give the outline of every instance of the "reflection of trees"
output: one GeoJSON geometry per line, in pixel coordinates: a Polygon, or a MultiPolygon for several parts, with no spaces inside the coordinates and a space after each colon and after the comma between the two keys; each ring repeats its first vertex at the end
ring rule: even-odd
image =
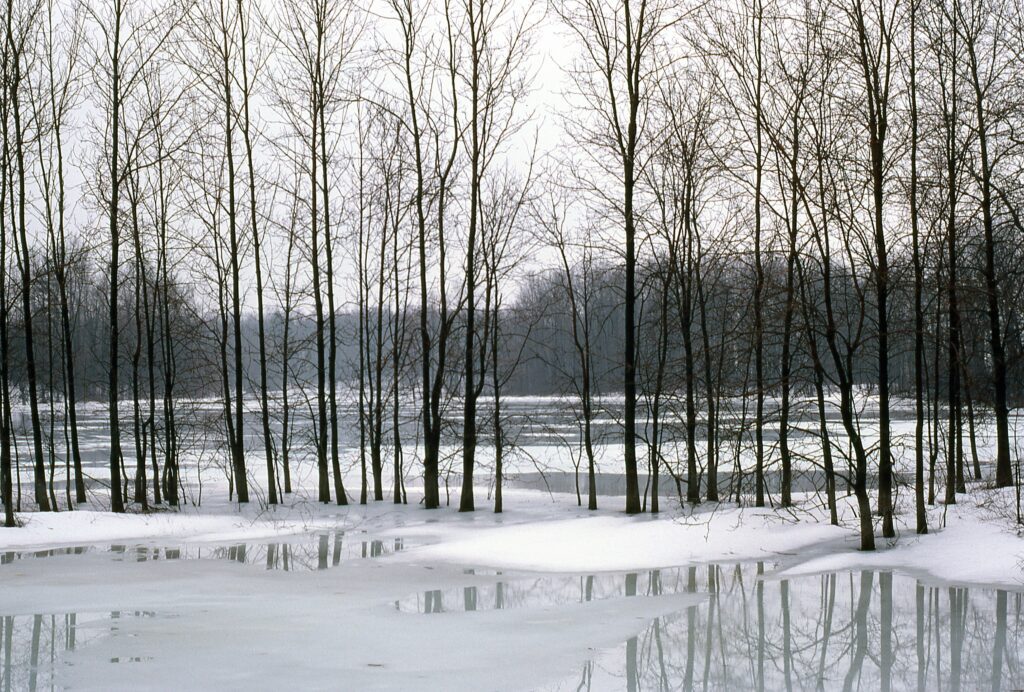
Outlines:
{"type": "MultiPolygon", "coordinates": [[[[1024,648],[1024,594],[978,589],[931,587],[904,576],[868,571],[784,580],[762,575],[763,564],[656,571],[647,576],[651,594],[693,591],[710,595],[700,606],[657,619],[616,653],[596,658],[596,673],[620,679],[622,689],[660,690],[689,689],[713,690],[762,689],[830,690],[839,689],[999,690],[1021,686],[1024,678],[1021,652],[1024,648]]],[[[586,668],[581,680],[600,688],[593,667],[586,668]]]]}
{"type": "MultiPolygon", "coordinates": [[[[766,565],[749,565],[696,567],[627,574],[533,576],[466,574],[466,582],[452,588],[429,590],[396,603],[400,610],[423,613],[504,609],[589,608],[588,602],[623,598],[634,599],[684,593],[708,594],[699,605],[654,620],[617,649],[587,663],[569,689],[702,690],[767,689],[825,690],[838,689],[998,690],[1021,687],[1024,682],[1024,593],[928,586],[904,576],[866,571],[782,580],[765,573],[766,565]]],[[[65,653],[113,630],[115,619],[132,613],[48,614],[0,617],[0,691],[50,687],[55,669],[65,653]]],[[[340,562],[345,556],[378,555],[400,548],[402,542],[347,540],[339,534],[325,534],[312,542],[171,549],[114,547],[112,552],[125,561],[184,558],[225,559],[286,569],[311,569],[340,562]]],[[[33,553],[6,555],[7,560],[33,558],[33,553]]]]}
{"type": "MultiPolygon", "coordinates": [[[[116,611],[108,613],[84,614],[71,613],[6,616],[0,617],[0,692],[50,690],[62,684],[57,678],[57,671],[61,668],[64,655],[118,630],[117,621],[128,617],[153,617],[154,613],[146,611],[116,611]]],[[[121,659],[112,659],[112,664],[121,659]]]]}
{"type": "MultiPolygon", "coordinates": [[[[115,560],[130,560],[138,562],[161,560],[199,559],[220,560],[263,566],[266,570],[303,571],[323,570],[339,566],[344,559],[379,558],[401,551],[405,546],[402,538],[361,540],[347,539],[343,530],[330,533],[321,533],[308,540],[294,540],[289,542],[222,545],[210,545],[193,544],[175,548],[167,548],[141,545],[129,548],[123,545],[113,545],[104,551],[115,555],[115,560]]],[[[97,549],[86,546],[27,552],[8,551],[0,554],[0,565],[22,559],[92,552],[97,549]]]]}
{"type": "MultiPolygon", "coordinates": [[[[509,575],[496,581],[427,592],[438,594],[449,610],[538,609],[637,596],[649,597],[664,594],[682,593],[689,590],[685,573],[672,569],[667,577],[660,572],[621,574],[602,574],[582,576],[546,576],[530,577],[509,575]]],[[[398,609],[413,612],[442,612],[426,608],[426,594],[417,594],[398,602],[398,609]]]]}

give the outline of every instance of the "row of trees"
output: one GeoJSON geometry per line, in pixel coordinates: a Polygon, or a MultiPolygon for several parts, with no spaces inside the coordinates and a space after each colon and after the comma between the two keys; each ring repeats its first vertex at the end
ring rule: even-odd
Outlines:
{"type": "Polygon", "coordinates": [[[3,49],[0,265],[0,464],[8,524],[13,524],[14,400],[21,395],[29,411],[36,505],[43,511],[59,504],[46,475],[58,455],[54,419],[63,421],[71,505],[86,500],[76,409],[98,391],[108,400],[110,507],[182,502],[182,397],[215,396],[234,498],[247,503],[256,477],[248,451],[262,450],[268,504],[292,491],[293,447],[316,465],[318,500],[347,504],[339,409],[350,392],[358,411],[360,501],[382,500],[389,451],[395,502],[404,501],[405,449],[417,450],[428,509],[440,506],[442,438],[452,416],[460,420],[461,510],[473,511],[480,440],[494,449],[495,509],[500,512],[505,450],[502,391],[529,391],[533,374],[560,382],[575,399],[592,509],[597,507],[595,422],[604,392],[621,392],[627,513],[646,509],[640,467],[646,458],[652,511],[658,511],[658,480],[666,470],[691,502],[723,499],[718,476],[730,448],[736,457],[726,496],[741,495],[749,450],[755,505],[770,502],[775,468],[781,505],[793,503],[795,467],[816,466],[835,523],[840,481],[856,495],[864,549],[873,547],[873,513],[892,537],[900,441],[892,438],[894,395],[913,401],[915,502],[920,532],[944,461],[946,503],[964,491],[965,432],[978,478],[982,476],[974,423],[991,410],[995,429],[995,483],[1012,485],[1010,406],[1019,395],[1020,305],[1016,271],[1021,233],[1024,13],[1005,0],[759,0],[682,4],[665,0],[571,0],[548,8],[513,0],[388,1],[368,12],[344,0],[286,0],[271,7],[238,0],[99,1],[6,0],[3,49]],[[560,62],[561,84],[538,96],[530,87],[560,62]],[[797,439],[809,422],[821,444],[809,459],[797,439]],[[129,421],[136,464],[127,472],[121,426],[129,421]],[[309,455],[304,452],[299,419],[310,422],[309,455]],[[409,440],[408,408],[418,411],[409,440]]]}
{"type": "MultiPolygon", "coordinates": [[[[925,442],[927,330],[939,335],[931,353],[945,361],[931,373],[947,410],[946,503],[962,493],[966,324],[969,320],[988,337],[981,388],[995,415],[995,484],[1011,486],[1007,321],[1016,317],[1018,296],[1012,278],[1019,235],[1021,78],[1016,62],[1024,45],[1021,9],[1011,4],[971,2],[713,3],[694,8],[668,2],[608,3],[585,1],[560,6],[563,20],[580,38],[584,56],[572,63],[574,94],[584,106],[568,128],[576,143],[573,176],[593,208],[620,219],[625,230],[625,449],[627,512],[641,510],[636,471],[636,220],[663,279],[651,402],[653,478],[658,478],[658,408],[674,331],[682,343],[688,500],[698,501],[695,386],[703,373],[709,470],[716,466],[714,358],[728,352],[710,343],[706,299],[718,265],[733,269],[736,249],[752,260],[751,328],[755,503],[765,505],[765,425],[768,388],[775,398],[782,505],[792,504],[794,396],[814,390],[818,403],[826,493],[835,520],[835,473],[826,415],[826,394],[838,394],[842,432],[852,448],[849,483],[858,503],[863,549],[874,548],[872,512],[881,514],[883,536],[893,537],[895,455],[891,421],[893,317],[912,322],[915,402],[914,479],[918,532],[927,532],[924,455],[939,446],[938,436],[925,442]],[[858,389],[869,383],[877,401],[877,439],[865,434],[857,409],[858,389]],[[894,315],[891,303],[899,285],[898,263],[913,266],[910,314],[894,315]],[[782,309],[773,313],[765,273],[769,264],[784,265],[782,309]],[[767,381],[766,345],[778,338],[778,380],[767,381]],[[797,379],[793,366],[797,348],[813,361],[807,377],[797,379]],[[975,287],[984,309],[967,313],[967,295],[975,287]],[[869,468],[877,473],[877,506],[869,502],[869,468]],[[623,181],[620,187],[607,187],[613,173],[623,181]],[[669,309],[679,312],[673,331],[669,309]]],[[[559,233],[557,203],[549,224],[559,233]]],[[[714,500],[714,471],[708,472],[714,500]]]]}

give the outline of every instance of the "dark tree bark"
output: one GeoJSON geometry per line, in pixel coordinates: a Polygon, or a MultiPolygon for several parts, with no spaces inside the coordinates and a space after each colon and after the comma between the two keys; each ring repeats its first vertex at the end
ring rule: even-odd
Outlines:
{"type": "Polygon", "coordinates": [[[801,119],[807,74],[803,72],[790,78],[795,81],[795,98],[792,107],[792,126],[789,156],[789,186],[788,239],[786,257],[786,285],[781,362],[781,379],[780,436],[779,443],[782,468],[781,489],[781,503],[784,508],[792,505],[792,457],[789,440],[791,405],[793,354],[793,326],[796,309],[796,268],[798,248],[799,218],[799,197],[802,183],[799,168],[801,130],[801,119]]]}
{"type": "MultiPolygon", "coordinates": [[[[52,173],[56,200],[56,223],[47,224],[54,230],[52,245],[54,277],[56,281],[59,301],[62,363],[70,458],[74,471],[75,503],[86,502],[86,497],[77,416],[77,383],[70,299],[68,289],[68,259],[66,221],[66,191],[63,130],[68,111],[72,108],[73,91],[77,85],[75,72],[78,23],[70,22],[71,43],[63,66],[64,74],[58,77],[58,67],[55,63],[55,41],[52,5],[47,5],[47,68],[50,124],[52,129],[52,173]]],[[[47,214],[50,208],[47,200],[47,214]]]]}
{"type": "Polygon", "coordinates": [[[476,337],[476,294],[477,282],[476,271],[477,259],[476,254],[482,169],[481,132],[480,114],[481,106],[481,80],[480,69],[487,29],[483,0],[468,0],[466,4],[469,36],[470,72],[469,83],[471,118],[469,125],[470,135],[468,154],[470,159],[469,212],[465,269],[466,281],[466,319],[464,359],[463,463],[463,476],[459,511],[474,511],[473,475],[477,442],[477,384],[474,372],[474,364],[477,357],[474,341],[476,337]]]}
{"type": "MultiPolygon", "coordinates": [[[[953,4],[957,15],[954,30],[962,33],[967,62],[967,72],[974,96],[975,128],[978,144],[978,170],[976,176],[981,188],[981,206],[984,236],[984,261],[983,272],[988,324],[996,425],[996,487],[1011,487],[1013,483],[1010,449],[1007,361],[1003,338],[999,300],[999,282],[995,262],[997,248],[993,193],[993,165],[990,150],[991,116],[985,105],[990,101],[989,88],[992,82],[985,79],[979,57],[980,23],[983,19],[965,16],[962,4],[958,2],[953,4]]],[[[988,8],[975,7],[973,12],[986,13],[988,8]]],[[[991,21],[1003,21],[997,17],[991,21]]]]}
{"type": "Polygon", "coordinates": [[[940,55],[941,115],[943,139],[944,190],[946,197],[945,217],[946,271],[946,298],[948,314],[947,349],[948,354],[947,371],[948,439],[946,492],[945,497],[946,504],[955,504],[959,475],[961,471],[961,394],[962,354],[961,319],[958,290],[958,268],[959,262],[957,204],[959,197],[960,152],[958,138],[959,98],[955,65],[958,60],[958,43],[956,33],[947,37],[952,42],[948,47],[941,38],[935,49],[949,55],[940,55]],[[941,64],[945,59],[953,63],[941,64]]]}
{"type": "Polygon", "coordinates": [[[924,402],[926,386],[924,368],[925,349],[924,345],[923,264],[921,244],[918,183],[919,116],[917,90],[917,22],[918,0],[911,0],[910,33],[910,116],[911,120],[910,145],[910,208],[912,235],[912,254],[914,273],[914,365],[915,391],[915,513],[917,534],[928,533],[925,499],[924,459],[924,429],[925,417],[924,402]]]}
{"type": "Polygon", "coordinates": [[[237,14],[242,96],[242,132],[246,158],[250,225],[253,246],[257,304],[257,333],[260,379],[260,402],[262,431],[268,482],[268,503],[274,505],[278,503],[277,486],[273,455],[273,443],[270,427],[268,367],[266,340],[264,297],[263,259],[261,251],[261,236],[258,224],[259,216],[256,191],[256,175],[253,153],[254,149],[252,125],[250,115],[251,88],[249,72],[248,49],[250,24],[242,0],[237,0],[236,9],[237,14]]]}
{"type": "Polygon", "coordinates": [[[635,341],[636,265],[636,222],[634,208],[634,199],[637,176],[636,165],[639,109],[641,96],[641,66],[643,57],[646,2],[641,3],[640,15],[636,19],[640,34],[633,37],[631,5],[630,0],[625,0],[623,6],[625,16],[626,34],[628,119],[622,153],[623,183],[623,206],[625,221],[625,330],[624,345],[625,445],[626,511],[628,515],[641,512],[636,455],[636,345],[635,341]]]}
{"type": "Polygon", "coordinates": [[[452,119],[451,149],[446,154],[441,151],[443,122],[435,122],[429,109],[421,103],[414,81],[416,77],[413,61],[418,49],[419,19],[411,1],[389,0],[401,27],[400,66],[408,115],[407,128],[413,144],[415,181],[414,191],[415,233],[419,280],[419,317],[422,421],[424,452],[424,505],[427,510],[440,508],[439,481],[439,462],[442,415],[441,401],[446,367],[447,343],[452,325],[452,318],[449,313],[446,271],[445,218],[453,168],[459,150],[457,97],[455,87],[456,71],[452,28],[448,21],[447,60],[444,77],[450,90],[451,112],[440,120],[452,119]],[[434,310],[428,291],[428,275],[433,267],[428,262],[428,211],[432,195],[436,206],[438,259],[434,266],[440,271],[438,280],[440,299],[436,311],[438,325],[436,343],[430,327],[430,317],[434,310]],[[428,171],[430,139],[435,142],[434,171],[428,171]]]}
{"type": "Polygon", "coordinates": [[[119,157],[121,122],[121,26],[124,12],[122,0],[112,0],[112,24],[109,28],[111,82],[109,96],[110,103],[108,112],[110,137],[109,162],[110,188],[108,204],[108,216],[110,236],[109,281],[108,299],[109,303],[108,404],[110,444],[109,457],[111,512],[122,513],[125,509],[120,480],[120,468],[121,450],[119,411],[119,329],[118,318],[120,233],[118,216],[122,174],[119,157]]]}
{"type": "Polygon", "coordinates": [[[893,27],[887,24],[889,10],[881,7],[875,20],[878,24],[877,46],[873,44],[862,0],[854,0],[850,13],[854,26],[858,47],[858,60],[865,87],[866,120],[871,172],[871,190],[873,201],[873,236],[875,257],[872,271],[875,291],[878,340],[878,385],[879,415],[878,510],[883,520],[883,536],[889,538],[896,537],[893,521],[891,432],[890,419],[889,334],[889,263],[884,221],[884,196],[886,176],[886,140],[888,135],[892,62],[893,27]]]}
{"type": "Polygon", "coordinates": [[[763,241],[762,224],[764,148],[763,107],[762,101],[764,84],[763,45],[764,8],[762,0],[754,0],[754,11],[751,18],[755,54],[754,113],[755,144],[754,193],[754,249],[755,277],[753,305],[754,319],[755,377],[756,400],[755,417],[755,507],[765,507],[765,487],[764,412],[765,396],[763,299],[764,293],[763,241]]]}
{"type": "Polygon", "coordinates": [[[14,202],[16,215],[12,224],[16,239],[15,245],[21,280],[21,297],[25,351],[25,369],[29,390],[29,400],[33,445],[35,501],[41,511],[51,511],[47,490],[36,364],[32,301],[32,261],[29,248],[26,212],[27,204],[27,181],[26,150],[29,145],[22,109],[23,70],[29,57],[26,53],[36,19],[36,9],[30,8],[29,16],[21,16],[21,25],[15,26],[14,21],[16,12],[13,0],[7,0],[6,38],[9,70],[6,81],[9,97],[8,109],[13,121],[13,143],[14,174],[17,190],[14,202]]]}
{"type": "Polygon", "coordinates": [[[10,386],[8,287],[8,218],[10,181],[9,94],[6,85],[10,58],[9,43],[5,40],[0,51],[0,75],[4,81],[0,86],[0,127],[2,131],[2,151],[0,155],[0,499],[4,503],[5,527],[13,527],[17,525],[14,512],[10,386]]]}

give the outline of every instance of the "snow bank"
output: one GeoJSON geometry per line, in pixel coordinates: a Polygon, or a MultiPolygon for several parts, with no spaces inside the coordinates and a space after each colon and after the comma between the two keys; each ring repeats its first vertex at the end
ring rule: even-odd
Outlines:
{"type": "Polygon", "coordinates": [[[442,561],[509,569],[560,572],[586,572],[641,570],[661,568],[697,562],[726,561],[733,562],[766,559],[812,546],[843,540],[850,535],[848,530],[811,522],[785,522],[772,511],[731,509],[682,517],[633,517],[609,515],[584,516],[567,519],[532,521],[511,526],[475,529],[471,535],[458,536],[406,552],[400,560],[442,561]]]}
{"type": "Polygon", "coordinates": [[[912,575],[924,575],[946,582],[1008,587],[1018,589],[1024,587],[1024,540],[1006,528],[981,516],[978,508],[966,505],[949,508],[946,527],[934,526],[929,534],[920,536],[913,532],[913,527],[901,526],[902,533],[897,540],[888,544],[883,538],[877,541],[879,549],[873,553],[845,551],[811,558],[779,572],[780,577],[865,568],[900,571],[912,575]]]}
{"type": "Polygon", "coordinates": [[[602,509],[596,513],[577,507],[573,496],[526,490],[506,490],[506,512],[498,516],[487,510],[486,489],[480,489],[480,512],[461,514],[450,510],[426,511],[416,506],[395,506],[388,503],[342,507],[300,502],[268,512],[255,505],[233,513],[228,504],[211,510],[118,515],[92,511],[21,514],[24,527],[0,530],[0,551],[110,543],[250,542],[334,530],[367,532],[377,538],[396,537],[405,540],[406,550],[388,559],[404,564],[439,564],[541,572],[586,573],[658,569],[697,563],[766,561],[782,565],[782,573],[795,575],[867,567],[898,570],[947,582],[1024,587],[1024,540],[1012,532],[1007,518],[994,516],[990,506],[998,491],[979,491],[956,506],[932,508],[929,513],[930,535],[921,537],[914,534],[912,512],[897,515],[898,540],[888,541],[877,536],[877,553],[861,553],[851,498],[841,498],[842,527],[832,527],[818,502],[808,497],[792,511],[705,504],[694,510],[673,506],[658,516],[629,517],[621,512],[622,498],[601,498],[602,509]]]}
{"type": "Polygon", "coordinates": [[[252,518],[238,514],[210,515],[164,512],[149,514],[114,514],[107,512],[81,510],[72,512],[50,513],[25,513],[18,515],[24,526],[13,528],[0,528],[0,551],[47,547],[70,546],[138,541],[158,541],[162,539],[185,540],[192,542],[222,542],[271,538],[278,536],[296,534],[317,527],[306,520],[296,519],[269,519],[265,517],[252,518]]]}

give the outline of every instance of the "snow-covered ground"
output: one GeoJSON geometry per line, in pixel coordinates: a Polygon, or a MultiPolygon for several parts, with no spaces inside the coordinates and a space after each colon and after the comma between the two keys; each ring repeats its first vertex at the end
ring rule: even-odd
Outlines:
{"type": "MultiPolygon", "coordinates": [[[[343,508],[300,501],[272,510],[216,505],[170,513],[115,515],[91,511],[24,515],[25,527],[0,530],[0,615],[15,688],[36,686],[78,689],[255,689],[286,684],[302,689],[573,689],[583,679],[594,689],[622,689],[632,675],[639,681],[665,677],[671,690],[707,674],[721,688],[755,680],[743,672],[756,663],[757,647],[733,652],[713,665],[695,653],[683,662],[691,641],[720,657],[726,655],[705,642],[708,627],[736,628],[756,615],[756,593],[772,595],[761,624],[768,627],[768,659],[782,656],[776,630],[782,621],[781,586],[785,582],[795,636],[820,620],[821,574],[835,574],[851,608],[846,632],[832,645],[834,656],[855,645],[860,590],[870,588],[872,621],[877,627],[884,574],[896,573],[895,613],[904,628],[914,625],[914,584],[928,589],[931,634],[943,644],[931,665],[944,686],[953,672],[949,637],[957,635],[965,613],[946,604],[949,585],[970,593],[970,615],[986,638],[987,655],[961,656],[965,683],[991,676],[997,604],[1010,595],[1001,679],[1019,686],[1022,681],[1024,542],[993,514],[994,491],[979,491],[944,514],[932,511],[933,533],[919,538],[902,525],[900,539],[872,554],[860,553],[853,529],[827,526],[812,498],[787,512],[705,504],[692,511],[676,505],[658,516],[628,517],[621,513],[621,498],[601,497],[603,509],[593,513],[576,507],[575,496],[508,490],[505,513],[437,511],[381,503],[343,508]],[[660,638],[674,637],[668,663],[655,666],[650,647],[660,638]],[[742,588],[744,606],[722,611],[722,590],[742,588]]],[[[875,634],[856,677],[869,688],[881,678],[875,634]]],[[[916,682],[912,630],[897,655],[907,680],[916,682]]],[[[769,689],[785,685],[784,670],[772,663],[764,678],[769,689]]],[[[830,657],[825,676],[837,686],[849,671],[830,657]]],[[[819,659],[792,659],[792,675],[819,659]]]]}

